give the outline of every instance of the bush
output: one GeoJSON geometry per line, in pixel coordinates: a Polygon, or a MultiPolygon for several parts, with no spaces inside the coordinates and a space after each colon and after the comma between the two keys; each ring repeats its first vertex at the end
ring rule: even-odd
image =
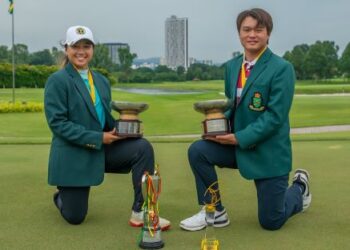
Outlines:
{"type": "Polygon", "coordinates": [[[104,76],[109,80],[110,84],[111,85],[116,84],[114,83],[118,83],[117,82],[116,78],[105,69],[101,68],[92,68],[92,70],[98,72],[104,76]]]}
{"type": "Polygon", "coordinates": [[[42,112],[44,107],[43,103],[25,102],[20,102],[22,103],[17,102],[13,104],[12,102],[4,103],[6,102],[0,102],[0,113],[16,113],[35,112],[42,112]]]}
{"type": "MultiPolygon", "coordinates": [[[[53,73],[59,69],[57,66],[48,66],[40,65],[36,66],[28,65],[16,65],[16,73],[15,77],[16,83],[16,88],[25,87],[33,88],[36,87],[43,88],[48,77],[53,73]]],[[[12,64],[0,64],[0,87],[12,88],[12,64]]]]}
{"type": "MultiPolygon", "coordinates": [[[[16,84],[16,88],[26,87],[29,88],[44,88],[46,82],[49,76],[61,68],[57,66],[33,65],[28,65],[22,64],[24,65],[16,65],[16,73],[15,78],[16,84]]],[[[6,63],[4,64],[0,64],[0,88],[12,88],[12,65],[6,63]]],[[[109,80],[111,85],[116,83],[115,79],[107,70],[98,68],[92,68],[103,75],[109,80]]]]}

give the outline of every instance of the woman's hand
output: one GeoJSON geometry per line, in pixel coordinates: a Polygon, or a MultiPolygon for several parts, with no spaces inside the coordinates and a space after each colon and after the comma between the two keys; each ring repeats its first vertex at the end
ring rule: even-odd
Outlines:
{"type": "Polygon", "coordinates": [[[103,135],[103,144],[109,144],[114,143],[112,142],[119,140],[124,138],[122,138],[117,136],[116,134],[116,130],[115,127],[112,131],[104,132],[103,135]]]}
{"type": "Polygon", "coordinates": [[[238,142],[234,134],[230,133],[232,134],[221,135],[213,136],[206,136],[204,139],[213,141],[221,144],[234,145],[238,145],[238,142]]]}

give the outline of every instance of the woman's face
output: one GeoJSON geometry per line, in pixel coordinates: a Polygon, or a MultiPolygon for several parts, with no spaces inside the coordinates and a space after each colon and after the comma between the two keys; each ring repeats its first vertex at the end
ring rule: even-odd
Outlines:
{"type": "Polygon", "coordinates": [[[93,46],[90,41],[85,40],[81,40],[71,46],[67,46],[66,49],[66,53],[70,62],[78,69],[86,69],[88,68],[88,64],[91,60],[93,55],[93,46]]]}

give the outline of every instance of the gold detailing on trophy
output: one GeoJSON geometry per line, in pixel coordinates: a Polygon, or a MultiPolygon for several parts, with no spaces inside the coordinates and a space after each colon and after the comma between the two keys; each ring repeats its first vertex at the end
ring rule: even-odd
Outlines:
{"type": "Polygon", "coordinates": [[[214,189],[213,187],[218,184],[218,180],[209,186],[204,194],[204,196],[209,195],[210,197],[210,202],[206,204],[205,205],[206,220],[207,224],[205,235],[201,242],[201,250],[219,250],[219,241],[220,240],[216,239],[214,227],[213,227],[215,219],[216,204],[220,201],[220,198],[218,194],[219,193],[219,189],[214,189]]]}

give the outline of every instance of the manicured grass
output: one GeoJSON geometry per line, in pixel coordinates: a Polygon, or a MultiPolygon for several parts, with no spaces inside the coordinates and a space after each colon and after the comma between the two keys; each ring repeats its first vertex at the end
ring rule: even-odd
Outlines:
{"type": "MultiPolygon", "coordinates": [[[[140,88],[149,88],[172,89],[176,89],[189,90],[193,90],[202,91],[200,90],[223,92],[224,90],[224,80],[215,80],[213,81],[196,81],[182,82],[174,83],[176,82],[155,83],[151,83],[143,84],[145,83],[121,84],[119,83],[114,86],[118,87],[122,87],[129,88],[127,87],[140,88]]],[[[345,81],[337,82],[326,82],[318,81],[320,82],[310,81],[297,81],[295,89],[296,94],[309,94],[342,93],[350,93],[350,83],[345,81]]]]}
{"type": "MultiPolygon", "coordinates": [[[[20,89],[15,89],[15,102],[20,101],[18,102],[24,101],[39,102],[43,102],[43,94],[44,90],[43,89],[25,88],[18,88],[20,89]]],[[[0,89],[0,101],[12,101],[12,96],[13,94],[12,89],[0,89]]]]}
{"type": "Polygon", "coordinates": [[[333,83],[335,84],[331,84],[305,85],[296,85],[295,92],[297,94],[323,94],[346,93],[350,93],[350,84],[343,84],[333,83]]]}
{"type": "Polygon", "coordinates": [[[299,127],[318,126],[331,125],[350,124],[350,96],[295,96],[291,112],[290,119],[292,127],[299,127]]]}
{"type": "MultiPolygon", "coordinates": [[[[78,226],[69,225],[60,217],[52,202],[52,194],[55,189],[46,184],[47,174],[48,145],[0,145],[0,188],[1,192],[0,207],[0,244],[2,249],[137,249],[136,242],[141,229],[128,227],[132,198],[131,175],[107,175],[103,184],[92,189],[89,204],[89,212],[85,222],[78,226]]],[[[294,166],[306,168],[311,172],[311,189],[313,196],[313,201],[308,211],[291,218],[281,230],[273,232],[262,230],[258,224],[256,194],[253,182],[242,179],[237,171],[226,169],[218,170],[223,201],[229,214],[231,222],[229,227],[215,230],[223,250],[240,249],[292,249],[347,249],[350,244],[349,209],[350,199],[349,195],[350,189],[348,178],[350,174],[348,153],[350,149],[349,141],[333,141],[293,142],[294,166]]],[[[191,233],[180,230],[177,223],[198,211],[196,201],[194,180],[188,164],[186,154],[189,143],[155,144],[156,160],[160,165],[163,183],[163,191],[160,198],[160,214],[172,221],[172,229],[161,234],[166,245],[164,249],[183,250],[199,249],[201,239],[204,235],[204,231],[191,233]]]]}
{"type": "MultiPolygon", "coordinates": [[[[225,97],[216,91],[210,91],[199,94],[173,95],[148,95],[134,94],[113,90],[113,100],[144,102],[148,103],[150,108],[141,114],[141,118],[144,126],[144,132],[146,136],[154,135],[183,134],[199,134],[201,131],[201,122],[205,116],[193,110],[193,103],[203,100],[218,99],[225,97]]],[[[292,127],[301,127],[331,125],[350,124],[350,100],[349,96],[295,96],[290,118],[292,127]]],[[[49,142],[51,134],[47,126],[45,118],[43,113],[10,113],[8,114],[0,114],[0,143],[25,143],[29,142],[38,143],[49,142]]],[[[16,94],[18,101],[34,101],[41,102],[43,99],[43,89],[17,89],[16,94]]],[[[5,89],[0,89],[0,101],[11,101],[11,90],[5,89]]],[[[214,84],[210,82],[208,83],[197,83],[204,89],[205,84],[214,84]]],[[[113,111],[113,115],[117,118],[118,114],[113,111]]]]}
{"type": "MultiPolygon", "coordinates": [[[[118,83],[113,86],[115,88],[144,88],[174,90],[188,90],[205,91],[224,92],[224,80],[212,80],[210,81],[197,81],[175,82],[149,83],[118,83]]],[[[331,80],[325,81],[296,81],[296,94],[309,94],[342,93],[350,93],[350,81],[341,79],[332,81],[331,80]]],[[[35,101],[43,101],[42,89],[16,89],[15,92],[16,96],[16,100],[35,101]]],[[[12,89],[0,89],[0,101],[12,101],[12,89]]]]}

